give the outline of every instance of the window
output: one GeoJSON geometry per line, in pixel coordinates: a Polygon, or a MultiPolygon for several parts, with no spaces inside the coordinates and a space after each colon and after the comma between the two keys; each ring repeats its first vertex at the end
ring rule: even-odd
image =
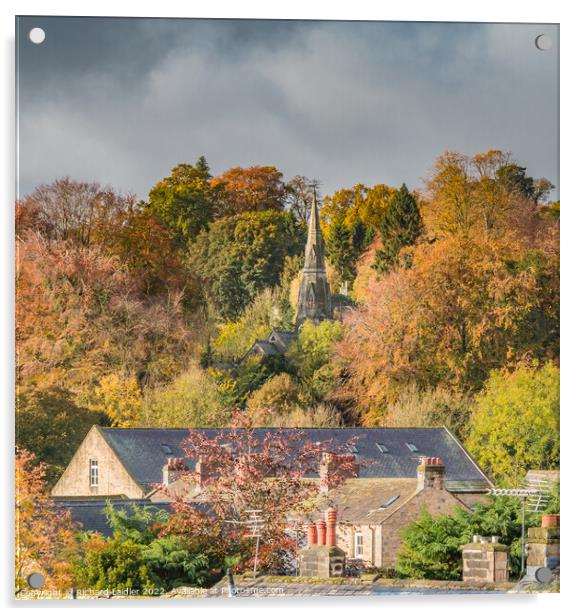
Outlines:
{"type": "Polygon", "coordinates": [[[171,454],[172,452],[172,451],[171,447],[166,444],[161,444],[160,446],[164,454],[171,454]]]}
{"type": "Polygon", "coordinates": [[[354,557],[359,559],[363,559],[363,536],[362,532],[355,532],[354,539],[354,557]]]}
{"type": "Polygon", "coordinates": [[[347,447],[350,453],[356,454],[360,453],[359,452],[358,448],[354,445],[348,445],[348,447],[347,447]]]}
{"type": "Polygon", "coordinates": [[[90,461],[90,487],[94,487],[98,486],[98,461],[93,459],[91,460],[90,461]]]}
{"type": "Polygon", "coordinates": [[[414,453],[419,451],[415,444],[411,443],[406,443],[406,445],[411,452],[414,453]]]}
{"type": "Polygon", "coordinates": [[[389,451],[386,445],[385,445],[381,443],[376,443],[376,445],[380,452],[384,454],[388,453],[389,451]]]}
{"type": "Polygon", "coordinates": [[[399,497],[399,495],[395,495],[393,496],[392,496],[386,501],[382,504],[380,508],[383,509],[390,507],[399,497]]]}

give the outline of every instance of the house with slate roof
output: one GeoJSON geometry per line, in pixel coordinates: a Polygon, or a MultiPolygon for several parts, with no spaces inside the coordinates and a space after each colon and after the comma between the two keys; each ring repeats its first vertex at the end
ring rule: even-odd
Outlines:
{"type": "MultiPolygon", "coordinates": [[[[106,497],[118,497],[142,499],[163,482],[163,472],[169,458],[185,458],[182,444],[190,433],[190,429],[134,428],[113,428],[93,426],[81,444],[52,491],[52,496],[83,498],[106,497]]],[[[330,441],[337,447],[346,447],[346,452],[367,461],[359,471],[359,479],[415,479],[419,460],[423,455],[442,458],[446,470],[444,478],[446,489],[462,497],[485,493],[492,483],[457,439],[445,428],[357,428],[300,428],[306,438],[316,442],[330,441]]],[[[255,428],[256,436],[278,431],[295,431],[299,428],[255,428]]],[[[195,428],[212,438],[222,431],[228,431],[232,429],[195,428]]]]}
{"type": "Polygon", "coordinates": [[[328,494],[316,505],[310,518],[312,522],[326,519],[325,511],[331,507],[337,512],[336,544],[350,560],[357,564],[382,568],[395,566],[402,539],[401,533],[404,528],[416,520],[425,509],[432,516],[450,514],[457,507],[470,511],[473,503],[482,496],[477,493],[453,492],[458,486],[450,482],[448,490],[444,479],[446,468],[441,459],[423,457],[418,465],[416,478],[375,478],[349,479],[328,494]]]}
{"type": "MultiPolygon", "coordinates": [[[[470,508],[484,497],[493,484],[454,436],[445,428],[301,428],[305,439],[320,443],[330,441],[336,452],[353,455],[358,469],[357,475],[330,491],[325,490],[326,453],[319,474],[305,480],[321,481],[321,493],[314,503],[313,516],[314,521],[331,505],[338,511],[338,546],[351,558],[379,567],[393,566],[400,545],[402,529],[420,516],[423,509],[434,515],[450,513],[455,507],[470,508]]],[[[93,426],[51,492],[59,507],[71,508],[73,519],[81,523],[85,529],[108,533],[103,510],[106,500],[111,500],[116,508],[127,508],[133,503],[169,509],[173,494],[191,501],[192,506],[212,515],[212,507],[203,488],[197,487],[184,474],[195,468],[197,460],[186,459],[183,444],[191,432],[186,429],[108,428],[93,426]]],[[[255,428],[255,435],[260,438],[281,429],[272,428],[255,428]]],[[[199,428],[210,438],[231,430],[199,428]]],[[[290,524],[297,522],[290,511],[290,524]]],[[[298,428],[284,428],[291,433],[298,428]]]]}

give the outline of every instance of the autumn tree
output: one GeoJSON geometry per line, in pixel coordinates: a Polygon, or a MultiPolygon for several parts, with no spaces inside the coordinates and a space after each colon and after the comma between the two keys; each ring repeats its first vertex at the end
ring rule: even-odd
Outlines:
{"type": "Polygon", "coordinates": [[[123,266],[138,280],[142,282],[145,293],[149,295],[167,292],[181,292],[190,309],[195,310],[202,302],[202,292],[198,279],[186,275],[182,261],[177,251],[178,245],[173,233],[151,210],[147,204],[140,203],[135,207],[122,213],[111,228],[107,229],[99,239],[105,253],[118,257],[123,266]]]}
{"type": "Polygon", "coordinates": [[[405,385],[414,382],[422,389],[441,385],[462,391],[478,391],[493,368],[516,365],[526,356],[537,358],[558,357],[558,263],[556,251],[530,250],[515,236],[496,238],[486,235],[467,235],[451,235],[434,243],[425,243],[410,249],[412,268],[401,267],[380,278],[370,277],[363,304],[346,318],[346,335],[337,348],[338,369],[344,373],[344,387],[340,388],[366,412],[379,412],[395,399],[399,390],[405,385]]]}
{"type": "MultiPolygon", "coordinates": [[[[200,464],[199,469],[185,474],[185,481],[197,486],[202,481],[205,494],[212,506],[224,535],[232,535],[235,543],[239,544],[246,556],[239,565],[243,568],[252,568],[254,540],[242,538],[241,529],[234,522],[243,522],[248,516],[248,510],[260,510],[265,523],[260,544],[259,563],[260,570],[280,572],[287,554],[293,550],[292,540],[285,532],[290,514],[303,515],[313,506],[312,499],[318,495],[320,487],[318,481],[307,481],[306,477],[318,475],[323,453],[339,455],[343,452],[329,441],[317,443],[308,440],[302,430],[265,432],[252,428],[242,415],[232,429],[225,429],[212,436],[193,430],[182,446],[187,458],[200,464]]],[[[177,498],[174,505],[183,533],[189,535],[199,532],[200,514],[194,511],[187,501],[177,498]]],[[[346,477],[355,473],[354,459],[349,455],[338,456],[338,467],[327,477],[326,484],[331,487],[340,485],[346,477]]]]}
{"type": "Polygon", "coordinates": [[[45,588],[65,589],[71,586],[71,579],[67,573],[69,569],[67,562],[76,550],[75,534],[77,530],[71,519],[69,510],[59,508],[54,505],[47,491],[46,476],[46,467],[42,462],[38,463],[34,455],[25,449],[17,448],[15,464],[16,473],[15,494],[15,585],[17,594],[25,589],[27,576],[34,572],[44,573],[47,581],[45,588]]]}
{"type": "Polygon", "coordinates": [[[304,243],[304,230],[289,212],[264,211],[260,212],[249,212],[216,221],[198,237],[190,252],[189,265],[192,271],[203,280],[210,302],[222,318],[236,320],[254,297],[264,289],[278,285],[287,257],[300,254],[304,243]]]}
{"type": "Polygon", "coordinates": [[[246,413],[253,426],[264,426],[277,424],[277,418],[291,414],[302,401],[302,389],[293,377],[286,372],[273,376],[266,381],[261,388],[251,394],[247,402],[246,413]]]}
{"type": "Polygon", "coordinates": [[[124,214],[135,206],[135,199],[130,195],[125,196],[115,193],[110,187],[104,187],[97,183],[76,182],[66,177],[57,180],[50,184],[43,184],[34,189],[31,193],[17,204],[17,234],[21,235],[27,231],[40,232],[46,239],[66,241],[78,246],[88,246],[97,242],[106,233],[110,233],[124,214]]]}
{"type": "Polygon", "coordinates": [[[321,211],[321,217],[324,236],[327,240],[331,225],[340,220],[351,230],[357,222],[361,223],[367,231],[367,241],[372,241],[375,232],[378,228],[383,214],[388,207],[396,190],[385,184],[379,184],[368,188],[362,184],[358,184],[349,189],[341,188],[332,195],[325,198],[321,211]]]}
{"type": "Polygon", "coordinates": [[[315,190],[317,202],[320,197],[318,190],[319,182],[315,179],[308,179],[306,176],[296,175],[289,180],[285,185],[286,197],[286,206],[298,220],[308,225],[309,221],[310,213],[315,190]]]}
{"type": "Polygon", "coordinates": [[[16,331],[18,384],[39,386],[53,385],[67,389],[78,396],[77,402],[86,404],[92,400],[95,386],[103,376],[118,372],[137,379],[141,386],[168,381],[183,368],[193,349],[193,335],[185,326],[180,293],[175,293],[156,298],[147,297],[140,282],[123,268],[118,259],[104,254],[98,246],[84,247],[67,246],[60,242],[52,242],[34,234],[18,242],[18,251],[23,257],[18,262],[16,289],[17,297],[16,309],[17,323],[16,331]]]}
{"type": "Polygon", "coordinates": [[[248,399],[245,412],[254,427],[295,427],[299,428],[314,427],[342,427],[343,421],[340,412],[333,405],[315,402],[312,394],[308,391],[293,377],[287,373],[280,373],[269,378],[262,387],[251,394],[248,399]]]}
{"type": "Polygon", "coordinates": [[[469,426],[469,434],[466,444],[479,463],[497,481],[505,480],[517,486],[529,469],[557,469],[559,464],[559,400],[560,394],[559,369],[550,362],[540,367],[524,365],[512,372],[502,371],[494,372],[486,382],[483,391],[478,394],[469,426]]]}
{"type": "Polygon", "coordinates": [[[330,360],[336,344],[343,338],[344,332],[343,324],[337,321],[325,321],[316,325],[309,321],[303,324],[298,337],[289,348],[287,356],[291,365],[312,396],[315,401],[323,400],[334,385],[335,375],[330,360]]]}
{"type": "Polygon", "coordinates": [[[515,227],[515,221],[521,217],[520,210],[532,204],[536,206],[543,203],[552,188],[552,184],[548,180],[542,179],[536,180],[526,175],[526,170],[515,162],[509,153],[498,150],[491,150],[471,157],[454,151],[447,151],[437,159],[430,176],[426,182],[426,189],[424,215],[430,230],[436,234],[467,232],[474,227],[486,232],[497,232],[515,227]]]}
{"type": "Polygon", "coordinates": [[[367,426],[400,427],[428,427],[445,426],[459,437],[466,437],[473,400],[472,396],[463,392],[452,390],[446,386],[440,385],[434,388],[422,389],[414,382],[400,388],[394,401],[388,402],[386,406],[372,409],[361,418],[363,424],[367,426]]]}
{"type": "Polygon", "coordinates": [[[139,424],[151,427],[166,427],[170,424],[174,427],[188,427],[193,425],[204,426],[222,426],[228,423],[231,413],[230,403],[232,398],[232,391],[235,385],[232,381],[224,381],[219,378],[211,371],[206,371],[195,365],[191,365],[188,369],[179,375],[170,383],[152,388],[146,393],[140,416],[139,424]]]}
{"type": "Polygon", "coordinates": [[[283,175],[275,166],[253,166],[248,168],[234,167],[226,171],[220,176],[213,179],[212,186],[222,191],[220,207],[217,212],[217,218],[237,215],[246,212],[258,212],[272,210],[283,211],[286,194],[286,189],[283,180],[283,175]]]}
{"type": "Polygon", "coordinates": [[[169,228],[174,238],[180,247],[186,247],[188,243],[194,240],[201,230],[206,229],[215,216],[215,204],[218,198],[218,191],[210,183],[211,178],[206,160],[200,159],[195,166],[184,163],[178,165],[172,169],[171,175],[158,182],[150,191],[146,211],[154,215],[169,228]]]}
{"type": "Polygon", "coordinates": [[[410,193],[404,183],[399,190],[393,196],[388,207],[384,212],[380,221],[379,228],[382,247],[376,254],[375,266],[380,271],[386,271],[397,263],[401,249],[414,244],[421,235],[423,227],[420,210],[414,195],[410,193]]]}

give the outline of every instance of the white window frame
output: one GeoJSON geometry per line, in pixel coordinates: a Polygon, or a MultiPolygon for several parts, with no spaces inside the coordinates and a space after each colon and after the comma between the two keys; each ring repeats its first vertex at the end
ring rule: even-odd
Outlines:
{"type": "Polygon", "coordinates": [[[362,531],[355,531],[354,536],[354,555],[355,559],[363,559],[364,555],[364,537],[362,531]]]}
{"type": "Polygon", "coordinates": [[[94,459],[90,459],[89,464],[89,471],[90,487],[97,487],[99,482],[99,471],[98,460],[94,459]]]}

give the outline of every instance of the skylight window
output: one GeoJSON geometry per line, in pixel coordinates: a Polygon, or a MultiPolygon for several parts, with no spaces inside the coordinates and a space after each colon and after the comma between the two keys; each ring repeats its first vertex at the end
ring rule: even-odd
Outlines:
{"type": "Polygon", "coordinates": [[[171,447],[166,444],[161,444],[160,446],[164,454],[172,454],[172,450],[171,447]]]}
{"type": "Polygon", "coordinates": [[[411,443],[406,443],[406,445],[410,451],[410,452],[415,453],[419,451],[415,444],[411,443]]]}
{"type": "Polygon", "coordinates": [[[391,506],[399,497],[399,495],[393,495],[395,496],[391,496],[387,501],[382,504],[380,508],[383,509],[385,509],[391,506]]]}
{"type": "Polygon", "coordinates": [[[385,454],[389,453],[387,446],[382,443],[376,443],[377,448],[378,448],[381,453],[385,454]]]}

